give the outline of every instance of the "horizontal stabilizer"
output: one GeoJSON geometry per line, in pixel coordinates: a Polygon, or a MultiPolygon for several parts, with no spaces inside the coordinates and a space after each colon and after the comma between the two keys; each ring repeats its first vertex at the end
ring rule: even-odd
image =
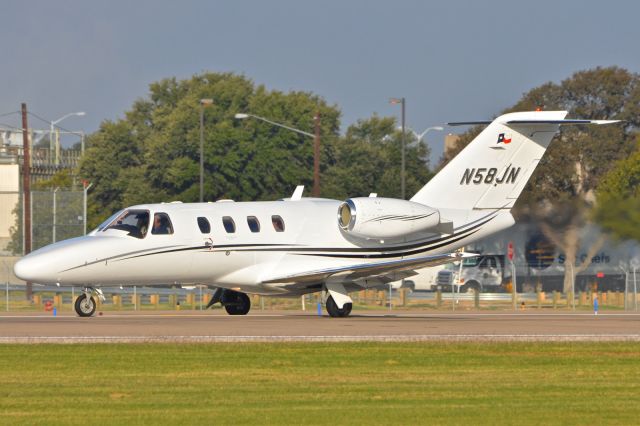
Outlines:
{"type": "Polygon", "coordinates": [[[464,257],[473,257],[477,255],[473,254],[461,253],[446,253],[444,254],[380,262],[376,262],[329,268],[311,271],[267,279],[262,281],[263,284],[280,283],[321,282],[326,280],[331,277],[340,277],[346,280],[354,280],[369,277],[373,277],[385,274],[392,271],[396,272],[400,271],[417,269],[445,264],[459,260],[464,257]]]}
{"type": "Polygon", "coordinates": [[[515,120],[507,121],[505,124],[510,126],[515,125],[536,125],[538,124],[542,125],[547,124],[568,125],[585,124],[597,124],[595,125],[611,124],[620,122],[623,120],[597,120],[575,119],[565,119],[563,120],[515,120]]]}
{"type": "Polygon", "coordinates": [[[455,122],[451,122],[445,123],[449,126],[455,126],[476,125],[488,125],[492,123],[492,121],[490,120],[483,120],[479,121],[471,121],[455,122]]]}
{"type": "MultiPolygon", "coordinates": [[[[509,126],[518,125],[543,125],[548,124],[567,125],[590,124],[602,125],[605,124],[611,124],[620,122],[623,120],[599,120],[577,119],[565,119],[561,120],[510,120],[501,123],[509,126]]],[[[479,121],[474,121],[452,122],[447,123],[448,126],[482,125],[489,125],[494,121],[488,120],[481,120],[479,121]]]]}

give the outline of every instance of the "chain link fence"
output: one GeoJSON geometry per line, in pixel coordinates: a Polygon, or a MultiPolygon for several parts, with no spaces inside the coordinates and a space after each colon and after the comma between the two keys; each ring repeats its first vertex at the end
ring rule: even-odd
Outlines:
{"type": "MultiPolygon", "coordinates": [[[[31,191],[31,241],[32,251],[43,247],[54,242],[83,235],[85,227],[84,220],[84,202],[83,191],[77,191],[56,190],[54,191],[31,191]]],[[[24,254],[25,241],[24,224],[24,196],[20,193],[0,193],[0,253],[5,256],[19,256],[24,254]]]]}
{"type": "MultiPolygon", "coordinates": [[[[355,305],[367,309],[442,309],[446,310],[467,309],[593,309],[595,299],[603,309],[638,310],[640,303],[638,292],[640,288],[640,249],[635,241],[626,245],[612,242],[604,245],[593,254],[588,254],[590,246],[599,234],[596,228],[584,228],[584,245],[578,252],[574,262],[569,262],[561,251],[550,243],[530,224],[519,224],[502,233],[483,241],[467,249],[482,254],[461,266],[456,263],[441,267],[420,270],[418,275],[391,285],[391,297],[388,286],[351,293],[355,305]],[[568,281],[566,272],[590,256],[591,264],[568,281]],[[512,260],[509,255],[509,244],[512,248],[512,260]]],[[[84,235],[84,191],[50,190],[31,192],[32,250],[36,250],[54,242],[84,235]]],[[[5,288],[5,296],[0,304],[0,309],[19,308],[24,299],[23,282],[13,275],[13,265],[22,256],[25,242],[23,208],[23,196],[18,192],[1,192],[0,197],[0,282],[5,288]]],[[[139,306],[151,305],[174,309],[180,301],[184,308],[207,303],[210,289],[196,291],[144,289],[139,287],[141,297],[139,306]]],[[[315,306],[322,298],[317,294],[298,299],[256,298],[253,305],[264,309],[299,309],[303,306],[315,306]]],[[[34,294],[41,296],[34,305],[27,304],[23,308],[40,309],[45,300],[60,296],[59,303],[70,305],[75,292],[68,288],[53,289],[34,286],[34,294]]],[[[111,296],[103,305],[108,308],[131,308],[134,303],[123,303],[117,296],[126,294],[126,290],[104,288],[111,296]]]]}

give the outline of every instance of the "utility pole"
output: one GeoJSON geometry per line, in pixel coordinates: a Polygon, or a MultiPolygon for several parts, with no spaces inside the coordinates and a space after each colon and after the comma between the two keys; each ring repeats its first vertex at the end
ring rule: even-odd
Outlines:
{"type": "Polygon", "coordinates": [[[199,149],[199,202],[202,203],[204,195],[203,183],[204,177],[204,158],[203,154],[204,148],[203,149],[204,141],[204,105],[201,100],[200,105],[200,111],[199,122],[200,124],[199,149]]]}
{"type": "Polygon", "coordinates": [[[405,135],[406,137],[405,128],[405,106],[406,100],[403,96],[402,98],[391,98],[390,103],[394,105],[401,104],[401,133],[402,131],[401,140],[401,197],[404,201],[406,193],[405,192],[406,175],[405,170],[405,148],[406,144],[405,135]]]}
{"type": "Polygon", "coordinates": [[[203,188],[204,180],[204,116],[204,110],[205,106],[213,104],[213,99],[200,99],[200,150],[199,181],[199,202],[202,203],[204,198],[204,186],[203,188]]]}
{"type": "Polygon", "coordinates": [[[402,132],[401,139],[402,143],[401,172],[401,196],[403,200],[406,199],[406,156],[405,149],[406,151],[405,128],[405,104],[406,102],[404,96],[401,99],[401,120],[402,132]]]}
{"type": "Polygon", "coordinates": [[[320,197],[320,112],[318,111],[314,117],[315,130],[314,141],[314,172],[313,197],[320,197]]]}
{"type": "MultiPolygon", "coordinates": [[[[22,103],[21,107],[22,119],[23,147],[23,195],[24,241],[23,253],[26,255],[30,253],[32,249],[32,241],[31,232],[32,228],[31,217],[31,201],[30,178],[30,146],[26,103],[22,103]]],[[[30,301],[32,298],[32,282],[26,282],[26,299],[30,301]]]]}

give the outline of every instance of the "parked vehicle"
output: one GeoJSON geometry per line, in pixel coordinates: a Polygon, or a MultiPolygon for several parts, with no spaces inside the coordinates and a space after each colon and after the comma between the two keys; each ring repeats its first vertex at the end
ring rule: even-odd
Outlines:
{"type": "Polygon", "coordinates": [[[440,265],[419,270],[417,275],[408,278],[403,281],[399,281],[392,283],[393,290],[397,290],[401,288],[407,288],[413,291],[435,291],[438,275],[439,272],[445,269],[445,265],[440,265]]]}
{"type": "Polygon", "coordinates": [[[451,291],[453,285],[455,291],[461,292],[480,291],[485,291],[498,292],[503,290],[503,286],[510,278],[510,271],[505,273],[505,255],[490,254],[471,258],[464,259],[460,269],[460,265],[449,264],[443,269],[438,272],[435,286],[443,291],[451,291]]]}

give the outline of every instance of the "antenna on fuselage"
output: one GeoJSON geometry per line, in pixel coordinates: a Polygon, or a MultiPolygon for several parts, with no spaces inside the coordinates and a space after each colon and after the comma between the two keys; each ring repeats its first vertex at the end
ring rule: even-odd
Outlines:
{"type": "Polygon", "coordinates": [[[292,201],[297,201],[301,200],[304,189],[304,185],[301,185],[297,186],[290,199],[292,201]]]}

